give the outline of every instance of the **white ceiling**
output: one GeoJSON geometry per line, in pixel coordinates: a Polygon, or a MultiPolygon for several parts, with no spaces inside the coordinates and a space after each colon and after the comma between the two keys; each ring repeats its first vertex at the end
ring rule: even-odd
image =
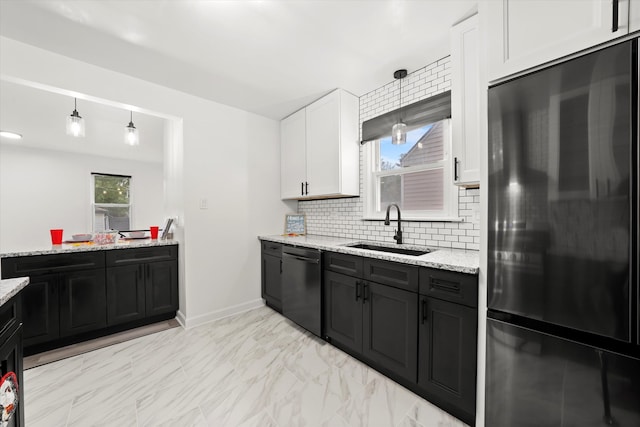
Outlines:
{"type": "Polygon", "coordinates": [[[281,119],[336,87],[343,88],[359,96],[392,81],[395,69],[406,68],[411,72],[447,55],[449,51],[449,28],[476,9],[477,0],[305,0],[220,1],[162,0],[114,1],[0,0],[0,35],[113,70],[275,119],[281,119]]]}

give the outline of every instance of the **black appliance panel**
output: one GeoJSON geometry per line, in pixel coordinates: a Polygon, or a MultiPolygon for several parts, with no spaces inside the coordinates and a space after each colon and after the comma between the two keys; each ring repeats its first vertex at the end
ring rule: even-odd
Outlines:
{"type": "Polygon", "coordinates": [[[634,281],[630,266],[633,225],[631,180],[637,141],[633,137],[633,116],[636,112],[637,95],[632,92],[633,75],[636,71],[634,45],[631,41],[583,56],[489,89],[489,197],[488,308],[626,341],[631,342],[631,289],[634,281]]]}
{"type": "Polygon", "coordinates": [[[322,305],[321,257],[320,250],[283,246],[282,253],[282,311],[283,315],[314,334],[322,337],[322,305]]]}
{"type": "Polygon", "coordinates": [[[491,403],[486,406],[485,425],[493,427],[586,426],[603,426],[636,427],[640,425],[640,405],[637,400],[640,395],[640,360],[606,351],[492,319],[487,319],[487,355],[486,400],[491,403]]]}

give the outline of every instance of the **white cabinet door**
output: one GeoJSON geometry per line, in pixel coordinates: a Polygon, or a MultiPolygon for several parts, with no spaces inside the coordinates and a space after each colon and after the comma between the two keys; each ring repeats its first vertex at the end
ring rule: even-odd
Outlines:
{"type": "Polygon", "coordinates": [[[452,130],[454,166],[454,182],[459,185],[470,186],[478,185],[480,180],[480,133],[481,129],[480,116],[480,97],[481,77],[479,61],[479,50],[478,17],[475,15],[453,27],[451,31],[451,65],[452,69],[451,86],[452,130]]]}
{"type": "Polygon", "coordinates": [[[640,31],[640,0],[630,0],[629,9],[629,26],[630,32],[640,31]]]}
{"type": "Polygon", "coordinates": [[[493,81],[501,78],[593,46],[629,33],[629,0],[494,0],[486,2],[488,29],[488,68],[489,80],[493,81]],[[618,3],[618,14],[617,25],[614,25],[614,2],[618,3]]]}
{"type": "Polygon", "coordinates": [[[306,113],[304,108],[281,121],[281,198],[285,199],[298,198],[304,195],[302,192],[306,177],[306,113]]]}
{"type": "Polygon", "coordinates": [[[340,194],[340,178],[339,174],[340,152],[339,130],[340,98],[340,91],[334,91],[307,107],[306,125],[307,131],[307,180],[309,184],[308,196],[340,194]]]}
{"type": "Polygon", "coordinates": [[[288,117],[281,122],[281,198],[286,199],[313,199],[359,195],[359,143],[358,139],[359,101],[357,97],[345,91],[338,89],[309,105],[304,109],[288,117]]]}

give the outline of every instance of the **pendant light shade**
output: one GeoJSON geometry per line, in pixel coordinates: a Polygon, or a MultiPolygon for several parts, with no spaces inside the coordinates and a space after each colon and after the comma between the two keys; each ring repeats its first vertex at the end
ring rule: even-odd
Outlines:
{"type": "Polygon", "coordinates": [[[77,110],[77,101],[74,97],[74,109],[71,115],[67,116],[66,125],[66,134],[76,137],[85,137],[85,123],[83,118],[79,114],[77,110]]]}
{"type": "Polygon", "coordinates": [[[129,124],[125,128],[125,142],[129,145],[134,146],[139,144],[139,136],[138,129],[134,125],[132,118],[132,112],[131,112],[130,120],[129,124]]]}
{"type": "Polygon", "coordinates": [[[392,128],[392,144],[397,145],[405,144],[407,136],[406,134],[407,130],[407,125],[401,121],[397,122],[392,128]]]}
{"type": "Polygon", "coordinates": [[[404,123],[402,121],[401,109],[402,105],[401,99],[402,95],[401,80],[407,76],[407,69],[402,69],[394,72],[394,78],[399,80],[399,102],[398,109],[399,107],[398,119],[397,123],[393,125],[392,130],[392,144],[397,145],[406,144],[406,139],[407,125],[404,123]]]}

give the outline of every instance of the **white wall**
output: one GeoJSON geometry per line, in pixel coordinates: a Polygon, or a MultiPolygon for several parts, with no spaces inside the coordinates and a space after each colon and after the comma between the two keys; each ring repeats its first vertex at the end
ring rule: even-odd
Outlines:
{"type": "Polygon", "coordinates": [[[64,239],[70,239],[73,234],[91,232],[92,224],[90,189],[92,172],[128,175],[132,176],[131,194],[133,203],[131,228],[147,228],[151,225],[163,225],[163,164],[109,158],[84,154],[24,147],[5,143],[0,145],[0,252],[7,252],[47,248],[50,244],[49,228],[64,228],[64,239]]]}
{"type": "Polygon", "coordinates": [[[85,63],[3,37],[0,41],[0,78],[63,89],[103,100],[110,100],[123,107],[134,106],[142,112],[159,115],[171,120],[175,135],[166,151],[165,164],[165,213],[179,217],[176,235],[180,240],[180,318],[189,326],[262,304],[260,297],[260,248],[257,235],[281,233],[283,215],[291,209],[279,199],[279,122],[85,63]],[[198,209],[202,198],[209,200],[209,210],[198,209]]]}

